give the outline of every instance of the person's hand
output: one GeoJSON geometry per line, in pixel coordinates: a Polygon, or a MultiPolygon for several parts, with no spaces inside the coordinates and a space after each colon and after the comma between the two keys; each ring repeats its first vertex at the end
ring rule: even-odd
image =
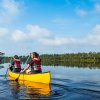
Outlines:
{"type": "Polygon", "coordinates": [[[25,71],[21,70],[20,73],[23,73],[25,71]]]}
{"type": "Polygon", "coordinates": [[[9,67],[11,67],[11,64],[9,64],[9,67]]]}

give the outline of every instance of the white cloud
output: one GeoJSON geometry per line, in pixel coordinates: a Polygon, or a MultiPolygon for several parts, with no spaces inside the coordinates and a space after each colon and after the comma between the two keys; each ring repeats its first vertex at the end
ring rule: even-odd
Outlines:
{"type": "Polygon", "coordinates": [[[15,41],[22,41],[28,39],[28,34],[25,33],[19,30],[15,30],[12,34],[12,39],[15,41]]]}
{"type": "Polygon", "coordinates": [[[18,15],[21,10],[19,5],[17,1],[16,3],[16,0],[1,0],[0,3],[0,23],[7,23],[13,20],[16,15],[18,15]]]}
{"type": "Polygon", "coordinates": [[[90,32],[87,36],[79,38],[69,37],[62,37],[64,36],[60,37],[54,36],[54,38],[50,39],[41,39],[40,42],[46,45],[52,45],[56,46],[65,45],[70,45],[68,44],[75,45],[84,45],[82,44],[87,45],[100,45],[100,26],[98,23],[90,32]]]}
{"type": "Polygon", "coordinates": [[[96,45],[100,45],[100,25],[98,24],[92,29],[91,34],[90,34],[86,37],[85,42],[88,44],[96,45]]]}
{"type": "Polygon", "coordinates": [[[96,34],[100,34],[100,24],[98,24],[93,28],[93,32],[96,34]]]}
{"type": "Polygon", "coordinates": [[[41,43],[45,45],[52,45],[57,46],[67,44],[75,43],[75,39],[71,38],[63,37],[57,37],[53,34],[47,29],[45,28],[41,28],[41,27],[37,25],[33,25],[29,24],[26,26],[27,32],[24,32],[20,30],[15,30],[12,34],[12,39],[15,41],[28,41],[33,40],[34,42],[34,40],[41,43]]]}
{"type": "MultiPolygon", "coordinates": [[[[55,51],[56,49],[56,52],[60,50],[61,49],[62,51],[65,50],[66,46],[69,48],[71,48],[69,47],[73,48],[72,52],[73,50],[74,52],[75,48],[81,49],[79,48],[83,48],[82,50],[84,51],[84,46],[88,46],[87,45],[91,47],[91,48],[95,46],[100,46],[100,24],[98,24],[92,29],[91,30],[86,36],[78,38],[72,37],[64,37],[63,35],[60,37],[56,35],[55,35],[49,31],[49,30],[45,28],[41,28],[41,27],[37,25],[33,25],[29,24],[30,25],[26,25],[25,29],[21,30],[13,30],[12,32],[9,30],[5,28],[0,28],[0,44],[2,46],[1,49],[3,50],[7,50],[7,52],[16,54],[16,52],[22,54],[23,54],[24,51],[26,53],[31,51],[34,50],[39,51],[39,52],[43,50],[43,51],[47,51],[46,50],[51,52],[55,51]],[[11,46],[9,50],[9,45],[17,45],[15,49],[13,46],[11,46]],[[2,38],[1,36],[5,36],[5,39],[4,37],[2,38]],[[63,48],[61,47],[64,47],[64,50],[63,48]],[[57,49],[58,47],[59,49],[59,50],[57,49]],[[25,30],[27,31],[22,31],[25,30]],[[36,44],[33,43],[35,42],[36,44]],[[54,49],[55,47],[55,50],[54,49]]],[[[72,50],[70,49],[69,49],[69,51],[72,50]]],[[[93,49],[94,51],[94,48],[93,49]]]]}
{"type": "Polygon", "coordinates": [[[40,39],[39,41],[43,44],[45,45],[58,46],[70,44],[73,44],[77,41],[73,38],[61,37],[55,37],[51,39],[40,39]]]}
{"type": "Polygon", "coordinates": [[[96,12],[100,12],[100,4],[95,4],[95,10],[96,12]]]}
{"type": "Polygon", "coordinates": [[[0,37],[5,36],[7,33],[8,35],[8,29],[1,27],[0,28],[0,37]]]}
{"type": "Polygon", "coordinates": [[[64,36],[60,37],[57,36],[53,34],[52,35],[50,31],[44,28],[39,27],[41,26],[35,25],[28,25],[26,26],[27,32],[19,31],[21,30],[16,30],[12,33],[12,37],[14,41],[19,41],[17,42],[22,41],[31,41],[29,40],[39,42],[43,45],[57,46],[66,45],[70,45],[68,44],[75,45],[84,45],[82,44],[89,45],[87,44],[92,45],[100,45],[100,26],[99,24],[95,26],[90,32],[87,36],[78,38],[72,37],[62,37],[64,36]]]}
{"type": "Polygon", "coordinates": [[[76,9],[76,14],[79,16],[86,16],[87,14],[87,12],[85,10],[81,9],[77,8],[79,9],[76,9]]]}
{"type": "Polygon", "coordinates": [[[41,28],[40,26],[36,25],[29,25],[31,24],[27,25],[27,28],[29,32],[30,37],[31,37],[35,39],[43,38],[47,38],[50,37],[51,33],[50,31],[45,28],[41,28]]]}
{"type": "Polygon", "coordinates": [[[51,35],[50,31],[44,28],[39,27],[41,26],[28,24],[26,27],[26,32],[24,32],[20,30],[16,30],[13,32],[12,33],[12,39],[15,41],[23,41],[32,40],[36,40],[36,41],[40,39],[49,38],[51,37],[51,35]]]}
{"type": "Polygon", "coordinates": [[[19,11],[18,4],[14,1],[16,0],[3,0],[2,8],[3,6],[3,8],[8,14],[15,15],[19,13],[19,11]]]}

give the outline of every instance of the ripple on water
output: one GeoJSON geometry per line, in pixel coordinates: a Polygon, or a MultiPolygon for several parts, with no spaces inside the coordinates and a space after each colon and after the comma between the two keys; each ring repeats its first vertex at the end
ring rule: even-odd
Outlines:
{"type": "Polygon", "coordinates": [[[0,100],[2,99],[3,100],[3,99],[6,100],[12,100],[12,98],[13,100],[12,95],[9,89],[8,82],[7,80],[0,80],[0,100]]]}
{"type": "Polygon", "coordinates": [[[53,99],[57,99],[58,100],[58,99],[69,100],[100,100],[100,91],[97,91],[88,89],[80,88],[76,88],[68,86],[57,84],[52,83],[51,85],[52,89],[51,92],[51,96],[49,96],[53,99]]]}

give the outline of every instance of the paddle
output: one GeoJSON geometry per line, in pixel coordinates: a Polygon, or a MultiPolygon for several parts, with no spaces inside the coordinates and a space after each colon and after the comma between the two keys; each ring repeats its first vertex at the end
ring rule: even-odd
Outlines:
{"type": "MultiPolygon", "coordinates": [[[[5,78],[7,75],[8,69],[12,67],[10,64],[6,71],[5,78]]],[[[10,63],[11,65],[12,58],[11,56],[10,63]]]]}
{"type": "MultiPolygon", "coordinates": [[[[20,72],[19,76],[15,79],[15,81],[19,81],[18,80],[21,74],[20,72]]],[[[29,57],[27,59],[25,63],[27,63],[28,59],[29,61],[30,56],[29,54],[29,57]]]]}

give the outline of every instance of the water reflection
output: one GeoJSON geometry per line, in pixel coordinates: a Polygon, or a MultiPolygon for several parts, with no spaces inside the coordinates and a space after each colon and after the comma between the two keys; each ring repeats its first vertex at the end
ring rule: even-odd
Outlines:
{"type": "Polygon", "coordinates": [[[9,81],[9,85],[14,98],[19,99],[33,99],[44,98],[48,98],[50,95],[50,85],[48,84],[38,83],[26,81],[18,81],[20,82],[13,81],[9,81]]]}
{"type": "MultiPolygon", "coordinates": [[[[50,61],[46,60],[48,61],[42,61],[42,66],[55,66],[53,67],[57,66],[70,67],[84,68],[88,68],[92,69],[96,68],[100,69],[100,62],[82,62],[68,61],[60,61],[58,62],[54,61],[50,61]]],[[[1,64],[9,63],[7,61],[3,61],[1,64]]],[[[25,61],[22,61],[22,65],[26,64],[25,63],[25,61]]],[[[3,66],[0,66],[1,69],[3,66]]]]}
{"type": "MultiPolygon", "coordinates": [[[[46,100],[44,99],[55,100],[99,100],[100,98],[100,70],[98,69],[93,69],[85,68],[85,66],[82,68],[70,66],[71,67],[59,66],[53,66],[55,67],[49,66],[42,66],[43,71],[48,71],[48,69],[51,73],[51,82],[50,86],[46,84],[35,83],[31,82],[23,81],[18,82],[14,81],[10,81],[6,80],[4,76],[8,67],[8,64],[4,64],[4,68],[0,69],[0,75],[1,73],[0,82],[0,100],[2,100],[2,98],[5,100],[12,100],[27,99],[31,99],[29,100],[36,99],[41,99],[46,100]]],[[[95,68],[94,66],[93,68],[95,68]]]]}
{"type": "Polygon", "coordinates": [[[13,81],[9,81],[9,87],[11,91],[13,97],[17,99],[20,97],[18,95],[20,91],[20,87],[18,83],[13,81]]]}
{"type": "Polygon", "coordinates": [[[90,62],[92,63],[88,62],[78,62],[64,61],[60,61],[57,63],[58,62],[54,62],[50,61],[52,62],[48,61],[50,62],[43,62],[42,64],[45,66],[55,66],[53,67],[57,66],[70,67],[74,68],[72,67],[82,68],[87,68],[92,69],[96,68],[100,69],[100,63],[98,62],[90,62]]]}

